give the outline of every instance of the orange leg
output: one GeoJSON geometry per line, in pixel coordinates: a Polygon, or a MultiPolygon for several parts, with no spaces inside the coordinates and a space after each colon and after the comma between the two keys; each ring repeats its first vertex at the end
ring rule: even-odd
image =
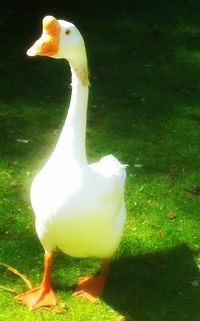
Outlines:
{"type": "Polygon", "coordinates": [[[53,306],[51,305],[56,305],[57,300],[55,295],[51,287],[51,285],[50,272],[53,260],[53,254],[48,252],[45,252],[44,261],[44,274],[43,279],[39,287],[30,290],[17,296],[16,295],[16,299],[29,307],[29,310],[35,309],[43,306],[48,307],[53,306]]]}
{"type": "Polygon", "coordinates": [[[80,296],[84,297],[93,302],[97,299],[97,297],[101,296],[102,292],[103,292],[109,270],[110,262],[108,259],[104,259],[103,262],[101,272],[99,275],[91,277],[83,277],[79,278],[79,281],[76,287],[75,291],[73,295],[76,296],[80,296]]]}

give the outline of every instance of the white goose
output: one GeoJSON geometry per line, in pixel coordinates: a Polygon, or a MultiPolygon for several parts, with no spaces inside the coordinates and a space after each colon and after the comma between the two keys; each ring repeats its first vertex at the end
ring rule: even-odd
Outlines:
{"type": "Polygon", "coordinates": [[[67,59],[71,67],[72,79],[72,94],[68,114],[63,129],[53,152],[46,164],[33,180],[31,191],[31,201],[36,219],[36,231],[45,251],[44,260],[44,275],[40,286],[17,296],[17,300],[28,305],[29,309],[33,309],[43,306],[51,306],[56,304],[57,299],[51,287],[50,271],[55,248],[59,248],[65,253],[74,257],[84,257],[95,256],[103,259],[103,266],[99,276],[80,278],[74,294],[84,296],[92,301],[102,293],[104,286],[109,266],[109,259],[117,249],[121,239],[126,216],[124,200],[125,165],[121,165],[117,159],[111,155],[103,157],[99,162],[88,165],[85,148],[86,117],[88,94],[88,74],[86,53],[83,39],[80,33],[72,23],[62,20],[58,20],[52,16],[46,16],[43,20],[43,30],[42,35],[26,53],[30,56],[40,55],[67,59]]]}

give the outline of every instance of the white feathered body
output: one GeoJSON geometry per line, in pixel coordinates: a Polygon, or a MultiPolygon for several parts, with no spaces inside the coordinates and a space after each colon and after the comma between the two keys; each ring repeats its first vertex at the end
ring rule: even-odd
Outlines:
{"type": "MultiPolygon", "coordinates": [[[[72,24],[63,20],[54,21],[53,23],[59,24],[59,40],[57,53],[52,56],[56,58],[64,58],[68,60],[71,68],[72,78],[72,95],[66,120],[54,151],[46,164],[34,179],[31,189],[31,202],[36,218],[36,230],[39,238],[45,250],[52,251],[57,247],[65,253],[75,257],[81,257],[96,256],[102,258],[107,258],[113,255],[117,248],[121,239],[125,220],[124,192],[125,170],[124,166],[120,164],[116,158],[111,155],[102,158],[99,162],[89,165],[86,158],[85,143],[88,90],[89,84],[86,52],[83,39],[77,28],[72,24]]],[[[28,55],[34,55],[35,45],[28,50],[28,55]]],[[[55,34],[49,36],[52,41],[55,34]]],[[[36,50],[38,50],[38,42],[36,42],[36,50]]],[[[46,34],[46,30],[42,38],[41,42],[46,34]]]]}
{"type": "Polygon", "coordinates": [[[52,251],[57,247],[65,253],[75,257],[81,257],[96,256],[102,258],[111,257],[116,250],[120,242],[124,225],[126,213],[125,214],[124,196],[125,166],[121,165],[115,157],[111,155],[102,158],[98,163],[92,164],[88,166],[82,166],[74,162],[67,164],[60,159],[60,164],[56,158],[51,158],[35,178],[31,188],[31,199],[32,205],[36,218],[36,230],[39,238],[46,251],[52,251]]]}

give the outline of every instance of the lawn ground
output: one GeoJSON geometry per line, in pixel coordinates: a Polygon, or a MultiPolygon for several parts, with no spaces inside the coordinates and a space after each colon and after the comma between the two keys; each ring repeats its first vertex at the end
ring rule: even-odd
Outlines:
{"type": "Polygon", "coordinates": [[[103,3],[97,7],[79,4],[75,7],[69,7],[61,1],[55,6],[44,1],[42,9],[38,4],[28,4],[4,9],[1,14],[0,81],[0,262],[14,267],[29,278],[34,285],[40,282],[43,268],[43,251],[34,229],[34,218],[29,199],[29,190],[33,176],[45,162],[52,150],[61,131],[70,97],[70,73],[66,62],[45,58],[30,58],[25,55],[27,49],[40,33],[41,20],[45,14],[53,14],[59,18],[64,18],[76,23],[83,35],[86,43],[90,70],[90,92],[87,131],[87,152],[89,161],[93,161],[108,153],[112,153],[129,166],[127,170],[126,193],[127,221],[120,247],[113,258],[109,277],[103,297],[93,304],[82,299],[72,297],[73,288],[79,276],[97,273],[101,262],[96,258],[75,259],[57,252],[52,273],[54,285],[59,301],[58,309],[27,312],[27,308],[16,303],[13,293],[3,290],[2,286],[19,293],[25,289],[24,282],[0,265],[0,321],[19,320],[92,321],[200,321],[200,230],[200,152],[199,148],[200,126],[200,26],[198,1],[142,1],[131,4],[125,1],[123,6],[103,3]]]}

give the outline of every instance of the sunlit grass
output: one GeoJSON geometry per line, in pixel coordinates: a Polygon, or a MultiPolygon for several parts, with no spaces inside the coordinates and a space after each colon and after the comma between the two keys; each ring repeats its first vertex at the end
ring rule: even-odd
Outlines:
{"type": "MultiPolygon", "coordinates": [[[[142,1],[141,4],[133,4],[134,10],[112,11],[108,17],[101,13],[79,20],[79,27],[84,30],[90,69],[90,92],[87,131],[87,151],[90,162],[106,154],[112,153],[128,165],[125,197],[128,216],[121,245],[113,259],[107,285],[103,297],[94,304],[72,296],[73,288],[79,276],[97,273],[101,261],[93,258],[81,260],[68,257],[60,252],[56,253],[55,263],[52,272],[54,287],[59,299],[58,310],[28,312],[27,308],[16,303],[13,294],[0,289],[0,321],[19,320],[49,320],[82,321],[86,320],[111,321],[199,321],[200,273],[200,222],[199,209],[200,163],[199,140],[200,127],[199,36],[200,25],[196,10],[197,2],[191,1],[180,5],[179,1],[159,4],[142,1]]],[[[23,35],[24,24],[19,23],[12,39],[8,43],[3,32],[0,65],[1,72],[0,87],[0,216],[0,261],[9,264],[28,276],[34,285],[40,282],[43,268],[43,250],[34,230],[34,217],[30,206],[29,191],[32,179],[40,167],[44,164],[57,140],[65,118],[70,95],[70,72],[66,62],[52,59],[30,59],[24,55],[34,31],[34,18],[30,30],[23,35]]],[[[26,289],[22,281],[0,266],[0,285],[13,289],[18,293],[26,289]]]]}

